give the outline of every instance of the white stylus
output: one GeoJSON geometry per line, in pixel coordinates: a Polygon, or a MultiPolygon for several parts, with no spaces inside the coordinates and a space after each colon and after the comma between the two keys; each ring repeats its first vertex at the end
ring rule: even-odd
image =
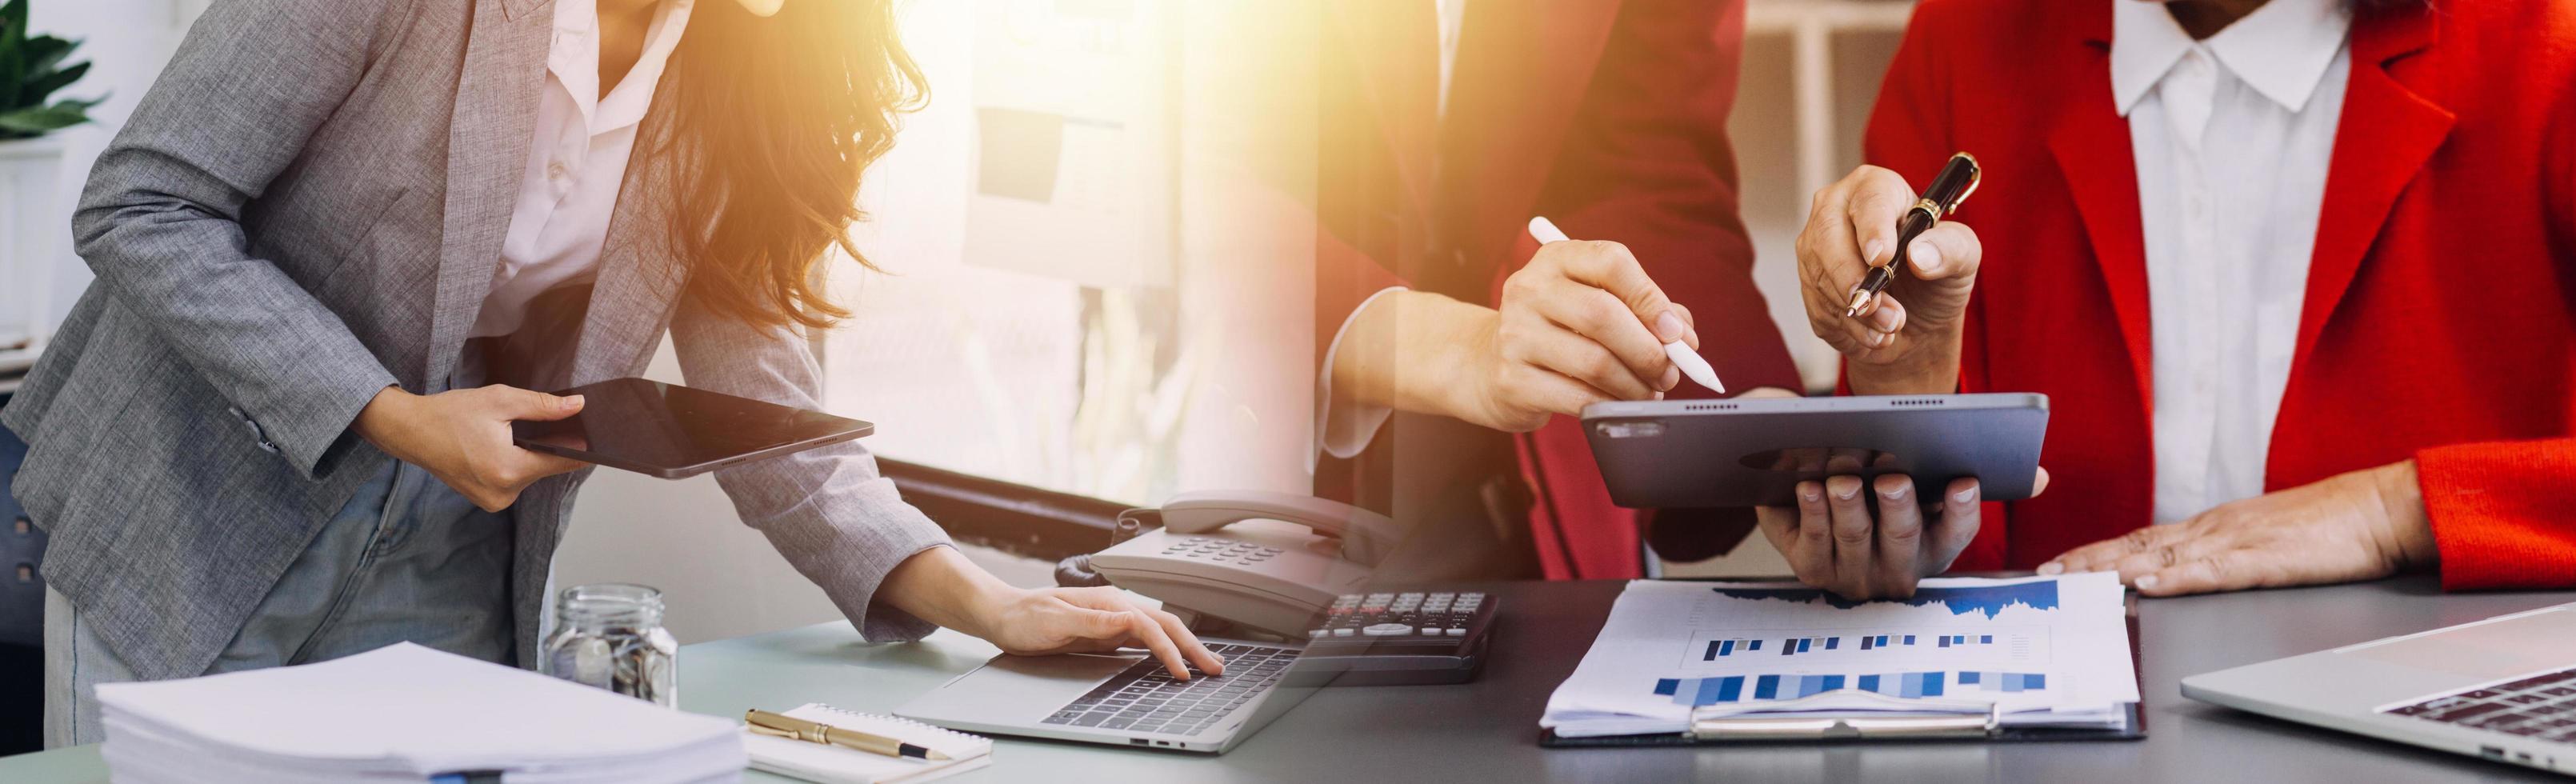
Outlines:
{"type": "MultiPolygon", "coordinates": [[[[1682,340],[1662,344],[1665,352],[1672,362],[1692,381],[1721,394],[1725,394],[1725,388],[1710,363],[1688,347],[1682,340]]],[[[1528,227],[1529,234],[1542,245],[1571,239],[1544,216],[1531,218],[1528,227]]]]}

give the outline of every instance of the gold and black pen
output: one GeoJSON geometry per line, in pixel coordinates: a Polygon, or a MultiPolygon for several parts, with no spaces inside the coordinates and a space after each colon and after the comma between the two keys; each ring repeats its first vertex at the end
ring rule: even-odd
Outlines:
{"type": "Polygon", "coordinates": [[[1981,178],[1981,171],[1975,158],[1965,151],[1953,155],[1937,174],[1919,199],[1899,220],[1897,244],[1887,264],[1872,267],[1853,293],[1846,316],[1857,316],[1892,282],[1897,271],[1905,264],[1908,246],[1921,234],[1937,225],[1943,217],[1958,207],[1976,188],[1981,178]]]}
{"type": "Polygon", "coordinates": [[[754,709],[746,712],[745,719],[750,731],[759,734],[840,747],[887,756],[934,760],[947,760],[949,756],[941,752],[880,735],[835,727],[771,712],[754,709]]]}

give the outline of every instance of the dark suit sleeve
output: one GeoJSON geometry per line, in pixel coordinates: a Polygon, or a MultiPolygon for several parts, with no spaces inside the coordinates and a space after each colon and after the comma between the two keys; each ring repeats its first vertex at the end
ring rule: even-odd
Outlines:
{"type": "MultiPolygon", "coordinates": [[[[1754,253],[1741,217],[1739,179],[1725,126],[1736,92],[1745,14],[1743,3],[1696,0],[1630,0],[1623,6],[1558,160],[1554,163],[1538,209],[1575,238],[1615,240],[1626,245],[1668,296],[1691,311],[1703,352],[1732,392],[1767,385],[1803,392],[1799,376],[1752,276],[1754,253]]],[[[1524,238],[1516,249],[1524,259],[1536,247],[1524,238]]]]}
{"type": "Polygon", "coordinates": [[[252,257],[240,219],[245,205],[298,158],[310,135],[332,115],[365,72],[371,43],[387,3],[337,0],[236,0],[214,4],[187,36],[174,58],[93,168],[73,222],[78,251],[117,304],[132,311],[248,418],[307,479],[327,471],[326,457],[373,394],[397,381],[339,318],[270,261],[252,257]]]}

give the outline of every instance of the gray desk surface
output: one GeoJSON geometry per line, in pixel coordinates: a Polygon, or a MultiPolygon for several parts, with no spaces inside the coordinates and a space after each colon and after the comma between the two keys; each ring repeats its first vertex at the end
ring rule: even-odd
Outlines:
{"type": "MultiPolygon", "coordinates": [[[[1890,781],[2410,781],[2556,780],[2531,771],[2316,730],[2184,700],[2176,684],[2190,674],[2573,600],[2571,593],[2441,594],[2429,577],[2357,585],[2146,601],[2140,610],[2149,738],[2136,742],[1614,749],[1543,749],[1535,746],[1536,722],[1549,693],[1587,649],[1620,583],[1517,583],[1493,588],[1505,605],[1489,670],[1473,685],[1325,689],[1228,755],[1210,757],[1038,741],[1004,740],[991,768],[950,781],[1260,781],[1401,778],[1413,781],[1605,781],[1609,780],[1890,781]]],[[[983,642],[945,631],[918,645],[866,646],[843,623],[689,646],[683,650],[681,705],[690,710],[737,717],[747,707],[785,708],[811,700],[880,713],[980,663],[995,651],[983,642]]],[[[0,759],[0,782],[103,782],[105,774],[94,747],[0,759]]]]}

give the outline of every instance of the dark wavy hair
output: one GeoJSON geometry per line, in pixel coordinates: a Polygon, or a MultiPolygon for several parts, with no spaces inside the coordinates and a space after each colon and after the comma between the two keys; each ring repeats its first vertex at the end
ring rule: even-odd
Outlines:
{"type": "Polygon", "coordinates": [[[837,246],[870,270],[876,269],[849,240],[849,227],[867,215],[856,203],[862,172],[892,147],[901,115],[924,105],[929,91],[923,74],[901,45],[889,0],[801,0],[786,3],[774,17],[760,18],[734,2],[698,2],[657,100],[670,101],[672,115],[653,147],[673,168],[671,241],[678,257],[688,268],[688,293],[712,312],[763,327],[825,328],[850,314],[824,295],[822,273],[828,251],[837,246]]]}

